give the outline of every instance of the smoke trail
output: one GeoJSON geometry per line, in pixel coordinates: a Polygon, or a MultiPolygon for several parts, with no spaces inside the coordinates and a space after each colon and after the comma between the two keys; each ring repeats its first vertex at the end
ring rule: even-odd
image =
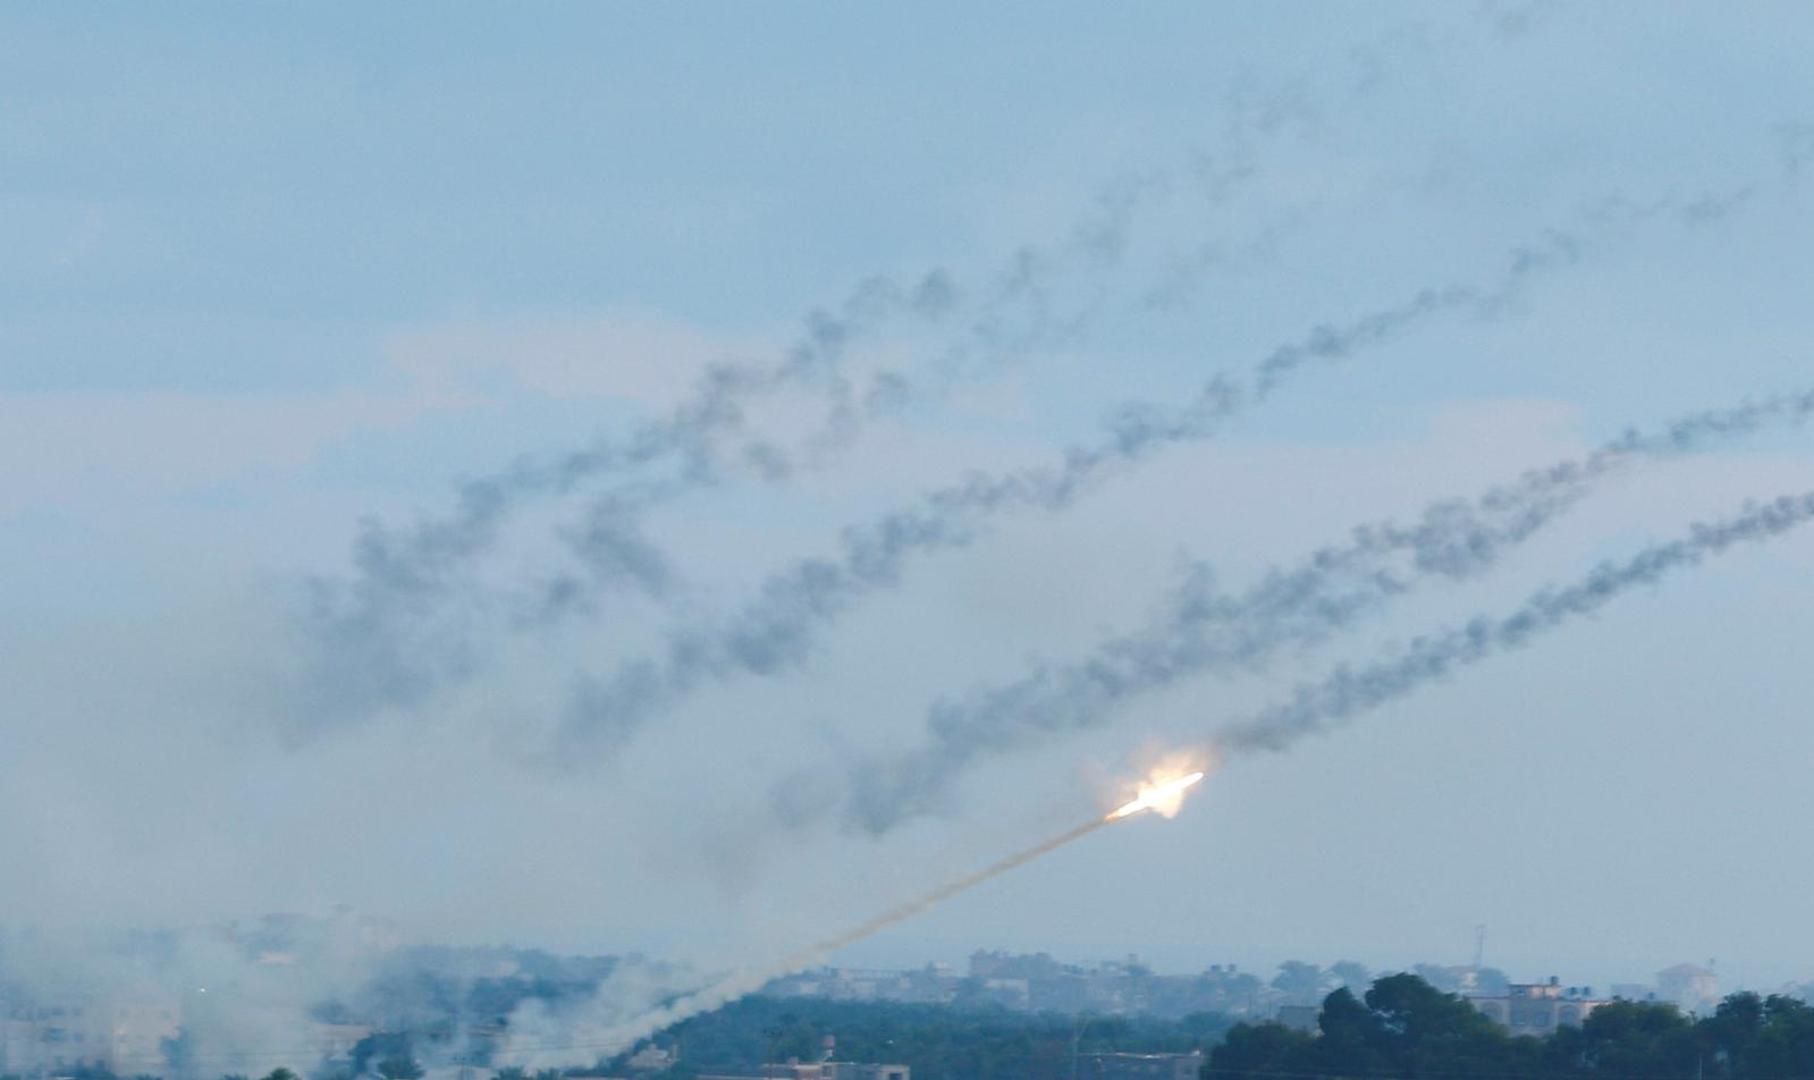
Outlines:
{"type": "MultiPolygon", "coordinates": [[[[1539,592],[1508,615],[1495,619],[1480,616],[1461,627],[1416,640],[1399,656],[1358,669],[1342,668],[1320,682],[1300,686],[1293,699],[1219,730],[1210,747],[1218,757],[1257,750],[1281,751],[1299,738],[1327,730],[1334,724],[1402,697],[1463,667],[1524,645],[1543,632],[1599,610],[1636,586],[1655,583],[1671,573],[1693,567],[1739,543],[1772,539],[1814,519],[1814,491],[1750,507],[1732,518],[1693,526],[1685,538],[1649,547],[1624,561],[1603,564],[1574,585],[1539,592]]],[[[624,1048],[664,1028],[755,991],[771,979],[814,962],[825,955],[1120,819],[1099,818],[941,887],[815,945],[773,967],[736,974],[617,1027],[609,1034],[613,1045],[624,1048]]]]}
{"type": "MultiPolygon", "coordinates": [[[[911,750],[853,763],[847,778],[846,824],[878,835],[934,809],[947,791],[978,761],[1102,724],[1135,699],[1206,673],[1261,669],[1286,648],[1320,644],[1431,579],[1462,579],[1478,575],[1588,495],[1602,480],[1646,458],[1693,451],[1776,424],[1801,424],[1814,412],[1814,390],[1685,415],[1649,432],[1630,431],[1582,458],[1561,461],[1488,489],[1472,499],[1442,499],[1431,504],[1409,525],[1388,521],[1356,527],[1346,542],[1320,548],[1294,565],[1273,569],[1240,596],[1216,595],[1208,569],[1198,563],[1157,616],[1141,629],[1109,638],[1079,658],[1063,664],[1043,664],[1010,682],[932,705],[926,724],[927,740],[911,750]]],[[[784,823],[802,825],[827,808],[801,801],[818,786],[795,776],[774,788],[771,801],[784,823]]]]}
{"type": "MultiPolygon", "coordinates": [[[[1439,316],[1458,313],[1487,319],[1503,312],[1533,279],[1579,260],[1584,242],[1574,236],[1553,231],[1537,243],[1515,247],[1500,278],[1488,287],[1455,284],[1422,289],[1404,301],[1341,324],[1318,324],[1303,338],[1275,347],[1243,377],[1217,375],[1183,406],[1126,405],[1114,415],[1104,441],[1067,448],[1059,462],[996,475],[975,473],[959,484],[932,491],[914,507],[895,511],[865,526],[845,530],[837,558],[805,558],[764,578],[757,596],[727,621],[681,628],[670,635],[661,659],[642,658],[622,665],[608,675],[577,678],[557,734],[556,759],[576,764],[584,753],[615,750],[652,717],[707,685],[747,675],[767,675],[797,668],[809,657],[819,632],[868,595],[895,586],[913,557],[967,544],[990,515],[1015,509],[1063,510],[1118,469],[1134,465],[1169,445],[1213,437],[1227,419],[1269,398],[1311,363],[1335,363],[1394,340],[1398,335],[1439,316]]],[[[1748,196],[1746,191],[1719,198],[1705,197],[1685,206],[1667,200],[1646,206],[1602,207],[1598,217],[1632,221],[1664,213],[1698,222],[1710,203],[1730,207],[1748,196]]]]}
{"type": "Polygon", "coordinates": [[[824,957],[955,896],[1088,835],[1123,818],[1099,817],[938,887],[829,938],[820,941],[772,965],[737,972],[618,1025],[601,1035],[602,1048],[615,1053],[629,1048],[644,1038],[692,1017],[712,1011],[756,991],[771,981],[822,962],[824,957]]]}
{"type": "MultiPolygon", "coordinates": [[[[569,542],[590,574],[586,585],[592,592],[623,583],[660,593],[672,580],[657,551],[640,535],[640,512],[679,493],[714,483],[723,469],[718,443],[739,428],[747,401],[794,386],[818,385],[835,396],[845,384],[830,377],[849,342],[903,310],[934,324],[956,304],[955,286],[937,270],[909,289],[879,278],[862,283],[835,313],[816,311],[808,319],[807,331],[778,364],[721,363],[704,372],[691,398],[618,439],[601,439],[552,463],[521,460],[499,473],[460,484],[453,513],[419,521],[406,530],[387,530],[371,519],[363,522],[353,550],[353,573],[349,581],[312,580],[302,623],[314,668],[306,679],[301,711],[316,721],[372,707],[418,701],[443,679],[461,677],[472,667],[471,647],[451,605],[483,595],[472,576],[473,563],[493,547],[512,515],[534,497],[567,495],[588,479],[632,472],[674,461],[673,476],[637,496],[609,492],[569,542]]],[[[547,587],[544,604],[560,610],[578,604],[578,580],[558,580],[547,587]]],[[[749,464],[778,477],[787,467],[776,454],[753,446],[743,456],[749,464]]]]}
{"type": "Polygon", "coordinates": [[[1544,633],[1597,612],[1635,587],[1657,583],[1672,573],[1692,568],[1740,543],[1760,542],[1778,537],[1814,519],[1814,491],[1749,506],[1733,518],[1692,526],[1685,537],[1651,546],[1624,560],[1604,563],[1570,586],[1540,590],[1511,612],[1498,617],[1479,616],[1462,625],[1417,638],[1393,655],[1362,667],[1343,666],[1319,681],[1300,684],[1291,699],[1266,708],[1249,718],[1224,727],[1213,736],[1212,745],[1223,755],[1263,750],[1282,751],[1302,737],[1323,732],[1366,711],[1391,703],[1457,670],[1524,646],[1544,633]]]}
{"type": "Polygon", "coordinates": [[[1779,142],[1779,156],[1785,178],[1791,186],[1798,185],[1804,170],[1810,161],[1814,161],[1814,123],[1802,121],[1779,123],[1775,129],[1779,142]]]}
{"type": "MultiPolygon", "coordinates": [[[[1258,145],[1315,128],[1319,115],[1301,79],[1270,87],[1238,86],[1229,97],[1230,118],[1212,150],[1193,152],[1184,166],[1130,174],[1101,188],[1090,208],[1060,241],[1046,246],[1023,245],[977,289],[965,290],[942,268],[906,284],[880,275],[861,281],[841,303],[809,313],[803,335],[775,363],[723,362],[704,372],[693,395],[663,416],[550,461],[519,460],[506,469],[459,485],[454,511],[394,530],[366,520],[354,545],[351,580],[311,582],[299,627],[307,653],[299,731],[330,718],[419,701],[439,683],[467,678],[478,662],[469,624],[488,598],[473,569],[526,502],[570,494],[588,483],[669,464],[660,502],[713,485],[734,470],[774,483],[848,445],[866,422],[927,391],[898,371],[883,371],[860,389],[841,371],[853,345],[899,323],[955,330],[934,364],[949,375],[1082,336],[1101,308],[1101,295],[1087,297],[1082,310],[1068,313],[1053,301],[1056,286],[1070,277],[1092,286],[1123,260],[1138,216],[1149,200],[1177,190],[1198,191],[1210,206],[1221,206],[1259,175],[1258,145]],[[755,400],[789,389],[810,389],[824,399],[821,428],[804,439],[804,459],[747,429],[744,410],[755,400]]],[[[647,566],[654,549],[642,536],[636,514],[616,514],[601,528],[593,511],[589,523],[565,536],[582,570],[542,583],[516,622],[538,625],[598,610],[597,595],[616,588],[672,587],[672,574],[623,573],[647,566]],[[616,555],[626,546],[641,553],[626,566],[616,555]]],[[[1149,287],[1143,307],[1177,306],[1201,287],[1205,270],[1239,255],[1213,242],[1195,243],[1149,287]]],[[[1358,51],[1371,78],[1322,88],[1325,97],[1364,97],[1395,38],[1358,51]]],[[[1257,247],[1264,251],[1284,225],[1263,228],[1257,247]]]]}
{"type": "MultiPolygon", "coordinates": [[[[948,376],[1082,336],[1092,313],[1066,314],[1053,304],[1052,286],[1068,275],[1093,281],[1117,265],[1142,204],[1175,184],[1162,174],[1127,178],[1104,187],[1089,214],[1049,250],[1025,245],[969,301],[948,272],[936,269],[909,286],[879,276],[862,282],[836,309],[811,312],[805,334],[775,363],[726,362],[706,370],[692,395],[665,415],[549,462],[519,460],[503,471],[460,484],[453,512],[394,531],[366,519],[355,541],[349,580],[311,580],[299,623],[313,668],[305,677],[299,711],[311,720],[418,701],[444,680],[465,678],[477,664],[468,624],[489,599],[474,570],[525,503],[570,495],[589,482],[667,470],[630,487],[608,490],[587,510],[583,524],[561,536],[581,571],[554,576],[514,613],[518,624],[547,625],[577,612],[595,612],[602,592],[626,588],[661,598],[676,584],[672,570],[642,532],[640,518],[654,507],[718,483],[738,468],[768,482],[781,482],[802,465],[823,463],[852,442],[867,421],[899,409],[928,390],[898,371],[881,372],[861,391],[840,371],[853,345],[900,321],[938,328],[966,316],[935,362],[948,376]],[[820,429],[804,438],[806,459],[745,429],[745,409],[759,399],[799,388],[822,397],[820,429]]],[[[1218,168],[1200,164],[1193,182],[1219,204],[1254,172],[1244,157],[1218,168]]]]}

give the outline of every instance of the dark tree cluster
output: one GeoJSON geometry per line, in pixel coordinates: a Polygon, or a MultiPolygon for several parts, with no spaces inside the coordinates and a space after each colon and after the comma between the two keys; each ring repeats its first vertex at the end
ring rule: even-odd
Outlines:
{"type": "Polygon", "coordinates": [[[1546,1038],[1512,1037],[1456,995],[1440,991],[1414,974],[1381,977],[1359,999],[1345,987],[1324,998],[1316,1032],[1300,1032],[1275,1023],[1235,1025],[1203,1067],[1204,1080],[1251,1078],[1492,1078],[1589,1077],[1655,1080],[1781,1080],[1814,1076],[1814,1008],[1792,997],[1743,993],[1727,997],[1710,1017],[1693,1018],[1666,1004],[1615,1001],[1593,1011],[1579,1028],[1564,1027],[1546,1038]]]}

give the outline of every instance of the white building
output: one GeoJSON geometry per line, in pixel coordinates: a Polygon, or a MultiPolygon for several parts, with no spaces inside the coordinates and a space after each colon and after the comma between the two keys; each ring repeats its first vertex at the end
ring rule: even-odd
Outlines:
{"type": "Polygon", "coordinates": [[[1656,977],[1656,999],[1675,1004],[1685,1012],[1705,1014],[1710,1012],[1718,1002],[1717,975],[1712,969],[1689,963],[1682,963],[1659,972],[1656,977]]]}
{"type": "Polygon", "coordinates": [[[1480,1012],[1515,1035],[1547,1036],[1564,1026],[1579,1027],[1590,1013],[1605,1002],[1593,997],[1591,987],[1563,987],[1554,976],[1548,982],[1535,984],[1511,984],[1504,996],[1470,996],[1466,999],[1480,1012]]]}

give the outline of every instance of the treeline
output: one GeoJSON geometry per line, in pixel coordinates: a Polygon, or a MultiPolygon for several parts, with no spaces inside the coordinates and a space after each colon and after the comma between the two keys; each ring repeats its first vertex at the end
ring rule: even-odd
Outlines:
{"type": "Polygon", "coordinates": [[[1512,1037],[1457,995],[1442,992],[1413,974],[1379,978],[1360,998],[1344,987],[1324,998],[1316,1032],[1297,1031],[1275,1023],[1235,1025],[1205,1063],[1204,1080],[1239,1078],[1489,1078],[1609,1077],[1655,1080],[1774,1080],[1814,1076],[1814,1007],[1792,997],[1741,993],[1727,997],[1710,1017],[1688,1017],[1671,1005],[1620,1001],[1598,1007],[1579,1028],[1563,1028],[1547,1038],[1512,1037]]]}
{"type": "MultiPolygon", "coordinates": [[[[654,1041],[676,1055],[675,1063],[650,1080],[687,1080],[703,1073],[754,1073],[766,1062],[819,1059],[832,1035],[837,1059],[907,1064],[917,1080],[1052,1080],[1093,1076],[1092,1054],[1204,1052],[1203,1080],[1418,1078],[1425,1080],[1594,1077],[1610,1080],[1778,1080],[1814,1077],[1814,1006],[1784,995],[1731,994],[1707,1017],[1691,1017],[1664,1003],[1614,1002],[1596,1008],[1579,1028],[1564,1028],[1545,1038],[1511,1036],[1458,995],[1442,991],[1413,973],[1378,978],[1361,995],[1344,985],[1324,997],[1315,1031],[1300,1031],[1275,1023],[1238,1023],[1223,1014],[1200,1013],[1181,1018],[1026,1013],[998,1007],[751,997],[670,1028],[654,1041]]],[[[362,1041],[335,1076],[420,1080],[423,1072],[406,1035],[378,1034],[362,1041]]],[[[626,1062],[621,1058],[588,1068],[534,1073],[505,1068],[497,1080],[570,1080],[584,1076],[624,1075],[626,1062]]],[[[91,1067],[66,1073],[72,1080],[118,1080],[111,1072],[91,1067]]],[[[263,1080],[300,1080],[294,1073],[279,1068],[263,1080]]]]}
{"type": "Polygon", "coordinates": [[[667,1080],[683,1080],[703,1072],[753,1072],[765,1062],[819,1059],[827,1036],[835,1036],[837,1059],[909,1065],[915,1080],[1026,1080],[1031,1077],[1071,1077],[1073,1055],[1121,1052],[1186,1052],[1216,1045],[1233,1022],[1220,1014],[1195,1014],[1179,1019],[1032,1014],[995,1007],[975,1008],[947,1005],[751,997],[677,1026],[659,1038],[658,1043],[678,1053],[677,1063],[661,1075],[667,1080]]]}

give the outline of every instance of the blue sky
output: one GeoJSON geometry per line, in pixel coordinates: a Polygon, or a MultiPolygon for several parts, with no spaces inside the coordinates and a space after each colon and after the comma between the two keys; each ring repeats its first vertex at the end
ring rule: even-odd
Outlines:
{"type": "MultiPolygon", "coordinates": [[[[349,901],[429,937],[691,950],[712,964],[759,958],[1088,812],[1144,752],[1434,623],[1494,607],[1748,499],[1814,487],[1806,433],[1777,431],[1641,474],[1589,503],[1486,580],[1421,598],[1338,643],[1245,679],[1175,687],[1095,732],[981,769],[937,817],[881,840],[767,822],[772,789],[799,770],[913,741],[931,701],[1080,650],[1161,604],[1183,553],[1210,559],[1232,584],[1378,516],[1406,513],[1679,413],[1808,386],[1814,19],[1801,4],[1678,5],[1650,18],[1611,4],[1088,5],[383,5],[10,6],[0,18],[0,643],[4,710],[0,858],[25,918],[184,922],[349,901]],[[452,507],[456,481],[556,456],[680,404],[713,362],[771,363],[873,276],[910,284],[937,270],[958,285],[957,317],[891,320],[850,347],[852,379],[906,371],[932,389],[778,485],[741,470],[650,515],[647,532],[688,582],[677,599],[610,593],[592,618],[532,633],[499,614],[519,586],[553,574],[588,493],[536,504],[488,554],[474,594],[415,630],[472,636],[477,673],[294,739],[299,582],[346,579],[361,519],[401,526],[452,507]],[[1448,286],[1490,290],[1521,251],[1549,245],[1575,260],[1532,276],[1499,308],[1431,319],[1235,418],[1221,439],[1167,451],[1061,514],[1007,514],[840,621],[800,670],[701,690],[613,758],[553,772],[531,752],[574,679],[657,649],[664,629],[735,608],[774,566],[833,547],[839,531],[975,470],[1013,469],[1094,434],[1119,401],[1179,402],[1213,372],[1245,370],[1278,345],[1448,286]],[[1043,335],[992,352],[964,334],[1019,265],[1038,287],[992,310],[1043,335]],[[846,888],[803,887],[802,866],[846,888]],[[1086,239],[1119,220],[1111,249],[1086,239]]],[[[907,960],[995,944],[1154,957],[1161,966],[1350,955],[1378,964],[1465,957],[1477,922],[1513,974],[1604,981],[1711,955],[1759,985],[1812,976],[1794,900],[1814,884],[1793,858],[1809,806],[1804,786],[1808,538],[1735,556],[1289,755],[1229,767],[1182,818],[1060,856],[862,948],[856,959],[907,960]]],[[[751,428],[790,446],[819,422],[811,392],[752,405],[751,428]]]]}

